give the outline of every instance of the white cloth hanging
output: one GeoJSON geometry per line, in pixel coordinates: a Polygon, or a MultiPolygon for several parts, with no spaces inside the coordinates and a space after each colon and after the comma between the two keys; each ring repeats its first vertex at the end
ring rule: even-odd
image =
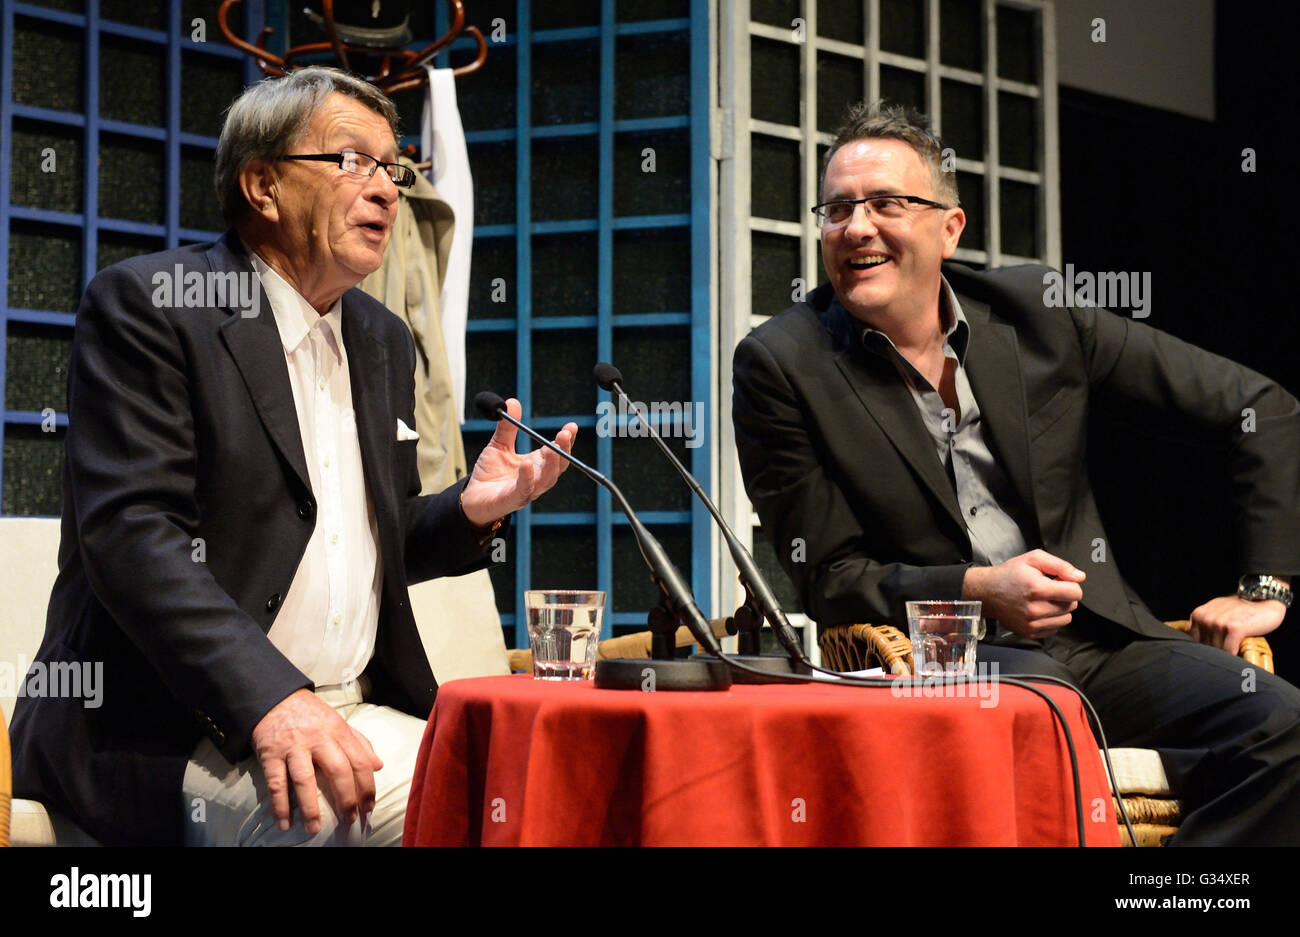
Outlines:
{"type": "Polygon", "coordinates": [[[464,423],[466,368],[465,337],[468,314],[468,299],[473,229],[473,187],[463,129],[457,103],[455,80],[451,69],[426,66],[428,74],[428,92],[422,118],[421,136],[422,154],[432,162],[428,177],[440,195],[451,207],[454,214],[455,228],[441,294],[440,310],[449,374],[459,422],[464,423]]]}

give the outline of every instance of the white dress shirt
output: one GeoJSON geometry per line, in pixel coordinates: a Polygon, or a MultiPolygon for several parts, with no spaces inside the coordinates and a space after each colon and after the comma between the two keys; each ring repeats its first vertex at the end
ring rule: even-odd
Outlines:
{"type": "Polygon", "coordinates": [[[283,346],[312,491],[317,506],[315,528],[269,634],[270,641],[317,686],[345,683],[361,675],[373,652],[378,624],[381,580],[377,527],[373,506],[365,485],[347,358],[341,334],[341,299],[323,316],[260,258],[252,253],[252,263],[266,291],[283,346]]]}

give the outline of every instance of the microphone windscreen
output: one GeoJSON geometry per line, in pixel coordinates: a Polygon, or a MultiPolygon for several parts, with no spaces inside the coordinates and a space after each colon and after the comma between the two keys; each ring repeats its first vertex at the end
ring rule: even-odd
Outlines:
{"type": "Polygon", "coordinates": [[[614,382],[623,384],[623,377],[620,371],[613,365],[607,362],[600,362],[593,368],[593,376],[601,388],[607,391],[612,391],[614,382]]]}
{"type": "Polygon", "coordinates": [[[497,394],[490,391],[482,391],[476,395],[474,403],[476,408],[481,415],[487,419],[497,421],[501,419],[501,411],[506,410],[506,401],[497,394]]]}

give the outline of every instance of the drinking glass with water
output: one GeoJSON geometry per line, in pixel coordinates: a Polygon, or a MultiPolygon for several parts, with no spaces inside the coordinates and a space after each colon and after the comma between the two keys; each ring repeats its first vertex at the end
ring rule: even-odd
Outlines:
{"type": "Polygon", "coordinates": [[[528,590],[524,595],[535,679],[559,681],[593,679],[598,645],[601,635],[606,595],[603,591],[561,590],[528,590]]]}
{"type": "Polygon", "coordinates": [[[906,603],[909,633],[912,647],[913,673],[917,675],[945,674],[974,676],[976,667],[976,648],[983,631],[980,601],[925,601],[906,603]]]}

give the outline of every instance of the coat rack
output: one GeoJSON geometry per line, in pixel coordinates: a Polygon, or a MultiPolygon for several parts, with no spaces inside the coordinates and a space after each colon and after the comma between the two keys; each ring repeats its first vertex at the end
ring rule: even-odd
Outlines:
{"type": "Polygon", "coordinates": [[[461,0],[447,0],[452,9],[452,24],[448,32],[420,51],[415,52],[392,45],[371,44],[386,33],[395,38],[401,34],[400,30],[347,29],[336,22],[334,0],[320,0],[319,24],[325,31],[328,41],[303,44],[289,49],[280,57],[266,49],[266,41],[273,32],[272,27],[264,26],[253,44],[234,34],[228,23],[229,11],[243,0],[223,0],[217,15],[219,28],[228,42],[253,57],[260,68],[269,75],[282,77],[301,65],[293,64],[304,57],[332,51],[340,68],[360,75],[390,96],[396,92],[418,87],[427,82],[426,63],[463,34],[474,38],[478,47],[475,60],[452,71],[457,77],[477,71],[486,62],[487,42],[478,27],[465,24],[465,10],[461,0]],[[353,58],[379,58],[379,69],[371,76],[352,68],[353,58]]]}

